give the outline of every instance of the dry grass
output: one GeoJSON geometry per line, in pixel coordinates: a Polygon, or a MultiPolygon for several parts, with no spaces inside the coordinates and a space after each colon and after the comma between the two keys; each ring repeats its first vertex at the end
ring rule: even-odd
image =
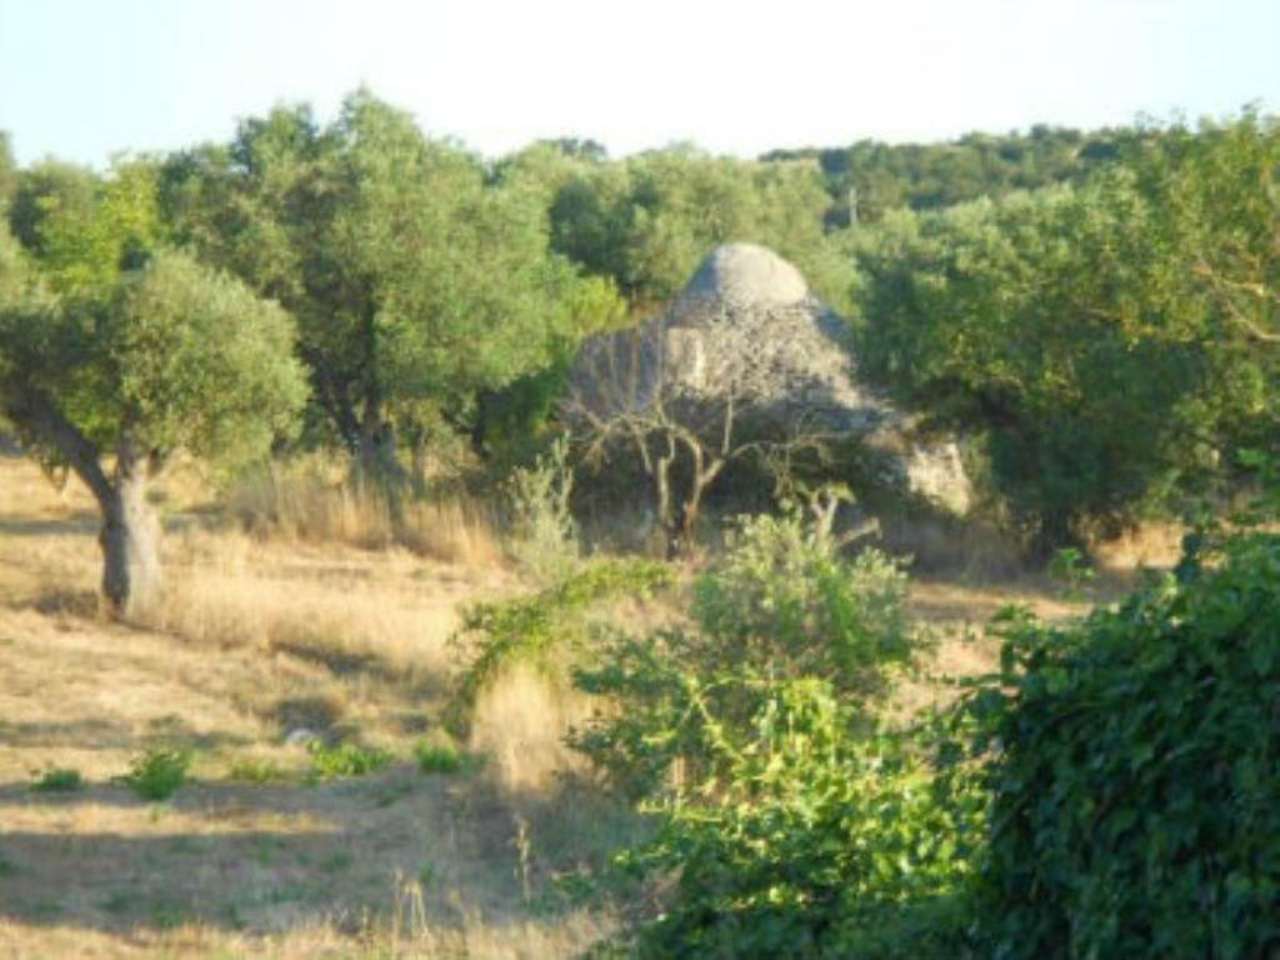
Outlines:
{"type": "Polygon", "coordinates": [[[387,501],[371,489],[357,490],[345,481],[346,468],[331,461],[312,457],[287,465],[273,464],[242,479],[228,495],[227,511],[248,530],[263,538],[324,544],[340,543],[364,549],[382,549],[399,545],[423,557],[470,566],[494,566],[503,556],[493,513],[484,505],[457,493],[445,499],[406,502],[400,522],[394,522],[387,501]]]}
{"type": "MultiPolygon", "coordinates": [[[[598,866],[607,851],[645,827],[570,779],[578,763],[564,748],[561,734],[589,708],[561,684],[525,668],[501,677],[481,698],[469,747],[491,757],[478,773],[426,776],[412,763],[413,745],[445,736],[436,723],[454,664],[445,643],[463,601],[522,588],[500,561],[499,539],[483,508],[462,500],[411,508],[405,534],[390,538],[384,508],[352,497],[316,466],[274,479],[268,492],[241,489],[231,511],[241,523],[214,525],[199,475],[181,474],[156,496],[166,516],[166,592],[146,623],[114,625],[97,614],[97,519],[89,496],[73,482],[60,495],[25,461],[0,458],[0,957],[569,957],[612,930],[614,918],[558,902],[551,879],[563,869],[598,866]],[[308,786],[309,754],[286,735],[299,729],[393,752],[398,761],[375,775],[308,786]],[[146,805],[116,780],[140,751],[171,744],[196,750],[193,781],[164,805],[146,805]],[[32,793],[33,776],[52,767],[78,770],[86,789],[66,795],[32,793]]],[[[994,664],[994,644],[964,637],[1012,599],[1053,618],[1084,610],[1043,581],[982,579],[917,581],[911,610],[943,638],[932,671],[959,674],[982,672],[994,664]]],[[[900,706],[909,711],[944,694],[936,683],[921,682],[904,690],[900,706]]],[[[663,621],[663,611],[622,607],[615,615],[636,631],[663,621]]]]}
{"type": "Polygon", "coordinates": [[[372,551],[355,546],[359,536],[328,543],[301,536],[210,528],[185,508],[208,499],[198,484],[160,494],[167,516],[165,597],[146,624],[114,625],[96,615],[97,522],[87,495],[72,484],[59,496],[28,463],[0,459],[0,875],[0,956],[570,957],[611,929],[612,918],[546,904],[554,869],[585,856],[581,831],[544,830],[539,798],[526,787],[552,779],[527,761],[556,764],[555,752],[528,752],[528,730],[551,732],[564,722],[560,705],[530,696],[492,702],[506,719],[480,718],[484,749],[524,764],[496,762],[468,775],[425,776],[411,760],[415,743],[438,735],[434,723],[452,664],[444,642],[465,599],[515,589],[511,575],[481,552],[456,551],[452,564],[401,547],[372,551]],[[301,782],[311,763],[305,747],[285,740],[298,727],[391,751],[398,761],[377,775],[310,786],[301,782]],[[145,805],[116,780],[140,751],[169,744],[195,748],[194,780],[164,806],[145,805]],[[66,795],[36,794],[29,789],[35,774],[49,768],[75,768],[86,780],[85,790],[66,795]]]}

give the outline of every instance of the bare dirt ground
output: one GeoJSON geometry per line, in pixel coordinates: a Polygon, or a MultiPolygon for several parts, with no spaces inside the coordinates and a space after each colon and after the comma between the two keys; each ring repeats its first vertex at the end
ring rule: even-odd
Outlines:
{"type": "MultiPolygon", "coordinates": [[[[27,461],[0,457],[0,957],[562,957],[574,954],[613,928],[611,918],[577,909],[556,893],[555,870],[591,861],[637,826],[627,815],[582,795],[566,796],[554,770],[571,763],[558,739],[573,709],[531,678],[517,676],[483,703],[473,746],[491,755],[488,765],[451,775],[422,773],[412,758],[415,744],[447,741],[435,724],[452,664],[446,644],[461,602],[519,588],[498,565],[442,564],[399,551],[259,540],[209,522],[194,510],[199,485],[172,484],[165,500],[169,586],[165,602],[143,624],[112,624],[98,616],[96,521],[89,498],[73,484],[59,495],[27,461]],[[311,756],[288,736],[300,730],[392,752],[396,762],[374,775],[308,784],[311,756]],[[142,751],[174,745],[195,750],[190,782],[164,803],[144,802],[119,780],[142,751]],[[34,791],[35,780],[53,768],[79,771],[84,788],[64,794],[34,791]]],[[[1043,582],[968,585],[938,580],[915,584],[911,609],[942,637],[934,673],[969,674],[990,670],[997,652],[990,640],[966,639],[1002,605],[1017,600],[1052,618],[1084,611],[1043,582]]],[[[912,706],[936,699],[937,689],[924,680],[903,693],[912,706]]]]}

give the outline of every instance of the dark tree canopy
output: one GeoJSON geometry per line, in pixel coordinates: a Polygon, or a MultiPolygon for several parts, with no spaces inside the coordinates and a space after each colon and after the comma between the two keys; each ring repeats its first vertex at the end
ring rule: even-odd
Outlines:
{"type": "Polygon", "coordinates": [[[1280,128],[1249,115],[1227,127],[1168,131],[1157,144],[1136,149],[1126,164],[1101,173],[1079,188],[1062,187],[920,215],[902,211],[860,235],[857,245],[862,316],[859,351],[866,370],[910,400],[951,423],[985,432],[996,486],[1047,547],[1065,541],[1085,518],[1129,518],[1144,507],[1164,506],[1226,474],[1242,446],[1273,443],[1280,420],[1280,306],[1276,294],[1280,256],[1275,230],[1280,218],[1280,128]]]}
{"type": "Polygon", "coordinates": [[[358,454],[364,466],[382,472],[395,470],[396,433],[412,434],[439,409],[464,420],[478,391],[498,388],[551,363],[563,341],[594,321],[578,312],[589,303],[577,292],[581,282],[571,263],[548,250],[546,212],[540,193],[523,182],[490,183],[483,163],[453,143],[425,138],[411,117],[360,91],[348,98],[337,121],[319,127],[308,108],[279,108],[266,117],[245,121],[230,147],[204,147],[171,160],[164,173],[163,202],[181,237],[264,294],[279,299],[299,320],[301,355],[309,367],[317,409],[332,436],[358,454]]]}

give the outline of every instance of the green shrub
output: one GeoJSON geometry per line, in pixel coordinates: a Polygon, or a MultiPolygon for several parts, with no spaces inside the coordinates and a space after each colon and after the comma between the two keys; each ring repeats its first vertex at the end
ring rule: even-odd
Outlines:
{"type": "Polygon", "coordinates": [[[707,743],[706,711],[731,737],[743,737],[777,682],[804,677],[819,678],[852,703],[865,706],[885,694],[893,669],[912,660],[920,639],[907,628],[903,608],[907,580],[897,565],[878,551],[868,551],[849,561],[841,557],[833,538],[807,524],[798,514],[782,518],[760,517],[741,520],[723,559],[694,583],[693,629],[669,629],[640,638],[616,631],[601,634],[593,644],[591,660],[574,673],[580,689],[615,700],[622,708],[604,714],[574,734],[573,741],[622,792],[637,798],[655,790],[673,764],[694,765],[699,775],[714,756],[707,743]],[[694,689],[707,706],[705,711],[693,701],[694,689]]]}
{"type": "Polygon", "coordinates": [[[154,748],[136,757],[132,762],[129,773],[122,778],[124,783],[143,800],[160,801],[170,798],[185,782],[194,755],[190,750],[154,748]]]}
{"type": "Polygon", "coordinates": [[[993,804],[984,907],[992,955],[1011,958],[1162,957],[1263,957],[1280,942],[1280,538],[1256,534],[1230,541],[1223,556],[1179,585],[1171,577],[1144,590],[1116,609],[1098,611],[1082,624],[1050,629],[1019,615],[1007,618],[1003,673],[969,703],[989,743],[996,744],[987,778],[993,804]]]}
{"type": "Polygon", "coordinates": [[[435,744],[424,741],[415,746],[414,754],[421,772],[425,774],[452,774],[472,771],[483,764],[483,756],[466,753],[449,744],[435,744]]]}
{"type": "Polygon", "coordinates": [[[913,737],[866,732],[861,712],[841,702],[828,683],[813,678],[770,683],[745,737],[729,737],[707,715],[708,747],[718,761],[714,778],[688,783],[657,808],[663,815],[663,827],[656,841],[630,854],[626,863],[647,875],[677,877],[663,914],[638,931],[638,953],[645,957],[958,957],[965,944],[971,906],[968,897],[974,840],[981,840],[983,800],[976,792],[958,798],[945,793],[913,737]]]}
{"type": "Polygon", "coordinates": [[[477,603],[462,610],[462,625],[449,641],[465,665],[445,713],[450,731],[460,736],[466,732],[478,694],[506,667],[518,661],[538,661],[584,638],[586,615],[595,604],[619,596],[647,596],[672,582],[673,574],[667,566],[653,561],[609,559],[590,564],[536,594],[502,601],[477,603]]]}
{"type": "Polygon", "coordinates": [[[910,661],[920,645],[902,613],[906,580],[896,563],[873,551],[845,560],[829,533],[795,514],[740,521],[724,558],[699,578],[693,590],[692,626],[634,638],[618,630],[596,638],[592,661],[574,674],[578,687],[614,702],[570,739],[610,781],[659,818],[658,837],[626,852],[618,863],[641,878],[674,886],[661,899],[663,912],[632,930],[634,952],[643,957],[956,957],[966,944],[972,875],[985,821],[985,796],[972,776],[937,777],[931,762],[935,739],[916,732],[888,734],[877,725],[873,705],[890,687],[895,668],[910,661]]]}
{"type": "Polygon", "coordinates": [[[914,650],[903,607],[908,580],[897,563],[875,549],[864,551],[851,561],[843,559],[832,536],[793,513],[780,518],[766,515],[739,519],[722,561],[697,581],[692,612],[701,632],[709,638],[713,660],[728,668],[748,663],[777,676],[820,676],[830,681],[836,689],[874,697],[884,692],[888,665],[908,662],[914,650]]]}
{"type": "Polygon", "coordinates": [[[311,762],[310,778],[313,782],[326,781],[339,778],[363,776],[379,771],[392,763],[395,758],[389,751],[374,747],[364,747],[350,742],[332,746],[316,739],[308,746],[311,762]]]}
{"type": "Polygon", "coordinates": [[[32,790],[45,793],[53,793],[74,792],[83,789],[84,785],[83,777],[78,770],[67,768],[49,768],[38,775],[32,785],[32,790]]]}

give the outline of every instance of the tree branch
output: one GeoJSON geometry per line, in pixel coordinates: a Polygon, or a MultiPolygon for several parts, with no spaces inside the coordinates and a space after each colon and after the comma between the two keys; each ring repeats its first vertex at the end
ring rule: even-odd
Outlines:
{"type": "Polygon", "coordinates": [[[6,398],[4,409],[6,416],[21,429],[29,433],[39,443],[56,451],[89,488],[100,504],[105,507],[114,497],[113,488],[101,466],[99,450],[71,423],[41,390],[19,390],[6,398]]]}

